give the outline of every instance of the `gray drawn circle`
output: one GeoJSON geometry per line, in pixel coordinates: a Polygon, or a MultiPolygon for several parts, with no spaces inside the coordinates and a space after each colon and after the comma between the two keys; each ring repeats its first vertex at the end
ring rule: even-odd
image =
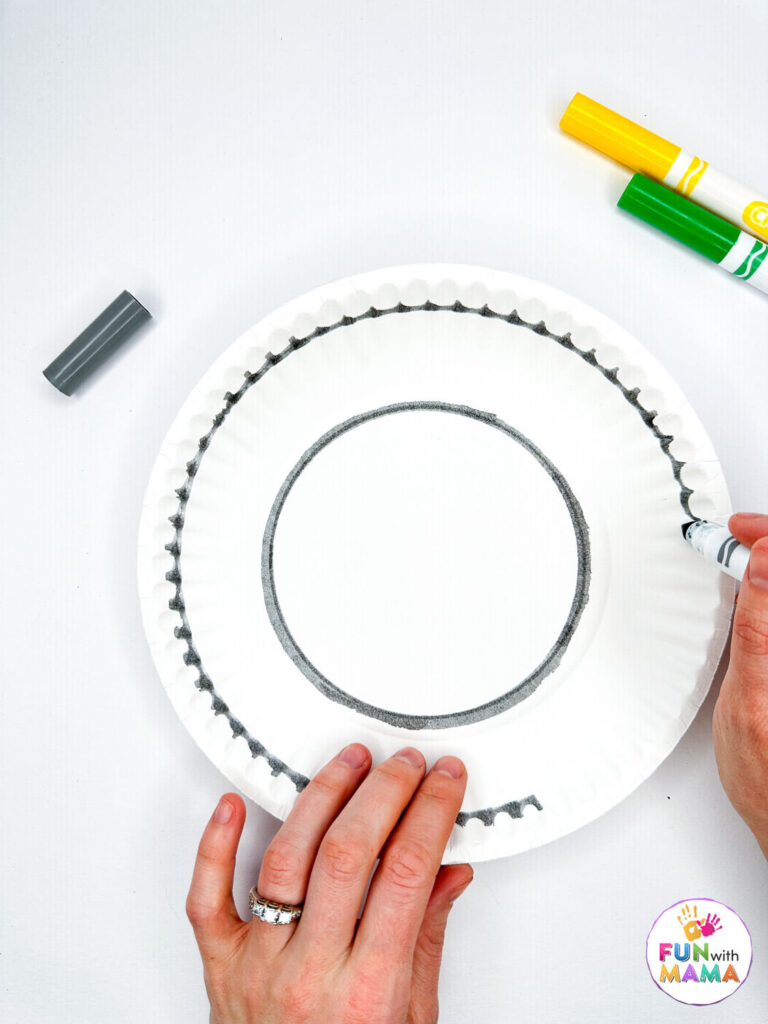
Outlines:
{"type": "Polygon", "coordinates": [[[589,531],[582,509],[565,478],[547,457],[528,438],[493,414],[462,405],[433,401],[413,401],[388,405],[361,413],[333,427],[318,439],[301,457],[288,474],[278,492],[267,520],[262,543],[262,585],[267,612],[278,639],[294,664],[314,686],[328,698],[366,715],[396,726],[412,729],[455,727],[490,718],[515,705],[532,694],[544,679],[557,668],[573,636],[588,599],[591,572],[589,531]],[[499,430],[518,443],[535,458],[556,485],[567,507],[574,532],[577,550],[577,570],[575,591],[566,621],[553,645],[535,669],[506,692],[488,702],[466,710],[436,715],[418,715],[402,713],[372,705],[348,693],[333,683],[308,659],[295,640],[285,620],[278,599],[274,575],[274,539],[281,511],[296,480],[311,461],[337,437],[367,422],[387,415],[416,410],[446,412],[471,418],[499,430]]]}

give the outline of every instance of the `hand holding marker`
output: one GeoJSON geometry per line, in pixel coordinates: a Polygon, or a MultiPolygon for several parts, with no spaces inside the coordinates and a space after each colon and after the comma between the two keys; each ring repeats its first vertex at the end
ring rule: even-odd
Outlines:
{"type": "MultiPolygon", "coordinates": [[[[699,520],[682,525],[683,537],[696,549],[727,573],[743,582],[736,605],[728,666],[713,713],[713,739],[719,774],[729,799],[755,835],[764,854],[768,859],[768,698],[768,515],[732,515],[727,528],[699,520]]],[[[696,191],[696,200],[741,224],[765,242],[768,237],[768,203],[750,196],[743,187],[708,168],[705,163],[578,93],[561,120],[561,128],[626,164],[636,173],[619,203],[642,216],[656,208],[657,219],[646,218],[767,292],[760,266],[766,259],[764,245],[712,213],[703,225],[695,218],[707,212],[683,197],[696,191]],[[672,186],[682,195],[676,195],[642,175],[646,174],[672,186]]]]}
{"type": "Polygon", "coordinates": [[[768,515],[736,514],[729,519],[728,527],[737,540],[751,549],[750,559],[735,608],[727,670],[715,705],[712,724],[714,746],[721,782],[732,803],[754,834],[764,854],[768,858],[768,703],[768,515]]]}

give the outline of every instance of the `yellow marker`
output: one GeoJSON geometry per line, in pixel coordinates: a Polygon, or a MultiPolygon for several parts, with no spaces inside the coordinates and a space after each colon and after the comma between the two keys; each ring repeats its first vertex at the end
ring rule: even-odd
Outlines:
{"type": "Polygon", "coordinates": [[[768,241],[768,200],[760,199],[756,191],[743,185],[712,167],[704,160],[685,151],[661,137],[578,92],[563,115],[560,125],[563,130],[634,170],[655,179],[737,224],[764,241],[768,241]]]}

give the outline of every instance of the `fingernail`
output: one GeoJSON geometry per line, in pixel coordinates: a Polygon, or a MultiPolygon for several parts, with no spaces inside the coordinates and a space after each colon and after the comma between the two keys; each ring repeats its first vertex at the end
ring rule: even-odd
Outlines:
{"type": "Polygon", "coordinates": [[[423,767],[424,763],[424,759],[421,753],[413,747],[406,747],[397,752],[394,756],[395,757],[408,763],[414,767],[423,767]]]}
{"type": "Polygon", "coordinates": [[[214,822],[219,825],[224,825],[228,823],[232,816],[234,808],[230,801],[223,797],[219,802],[213,816],[214,822]]]}
{"type": "Polygon", "coordinates": [[[768,546],[759,542],[752,547],[749,563],[749,578],[751,583],[761,589],[768,590],[768,546]]]}
{"type": "Polygon", "coordinates": [[[432,770],[448,776],[452,778],[458,778],[462,775],[463,767],[462,763],[458,758],[451,756],[442,756],[435,764],[432,770]]]}
{"type": "Polygon", "coordinates": [[[367,759],[367,751],[361,744],[350,744],[342,750],[339,756],[339,760],[343,763],[353,768],[361,768],[367,759]]]}
{"type": "Polygon", "coordinates": [[[735,515],[742,519],[746,519],[753,520],[759,519],[768,520],[768,515],[761,513],[735,513],[735,515]]]}

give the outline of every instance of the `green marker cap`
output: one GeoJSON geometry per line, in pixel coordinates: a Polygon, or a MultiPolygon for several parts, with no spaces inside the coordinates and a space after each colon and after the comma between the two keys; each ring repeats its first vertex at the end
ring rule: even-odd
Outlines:
{"type": "Polygon", "coordinates": [[[681,195],[638,173],[632,178],[618,201],[618,206],[690,247],[704,256],[718,263],[725,257],[739,237],[739,228],[681,195]]]}

